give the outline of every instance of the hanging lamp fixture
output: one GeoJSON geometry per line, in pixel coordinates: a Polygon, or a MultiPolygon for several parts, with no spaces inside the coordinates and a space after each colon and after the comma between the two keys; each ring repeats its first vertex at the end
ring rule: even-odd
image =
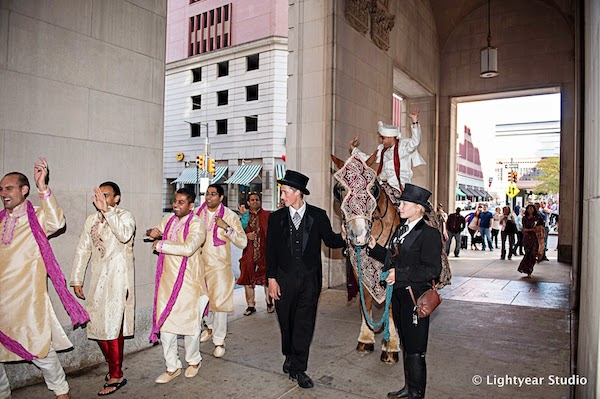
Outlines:
{"type": "Polygon", "coordinates": [[[481,51],[480,78],[492,78],[498,76],[498,61],[497,57],[498,51],[497,47],[492,47],[491,43],[490,10],[490,0],[488,0],[488,26],[487,47],[482,48],[481,51]]]}

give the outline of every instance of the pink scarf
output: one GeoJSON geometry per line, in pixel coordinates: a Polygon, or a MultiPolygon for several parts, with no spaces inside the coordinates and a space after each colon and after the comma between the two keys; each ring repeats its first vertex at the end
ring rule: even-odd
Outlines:
{"type": "MultiPolygon", "coordinates": [[[[182,286],[185,272],[187,265],[188,257],[183,257],[179,271],[172,291],[166,306],[159,318],[158,322],[156,322],[157,301],[158,291],[163,270],[165,254],[161,253],[158,259],[155,280],[155,286],[154,301],[152,325],[153,325],[149,339],[153,343],[157,342],[160,329],[169,315],[176,301],[182,286]]],[[[192,212],[186,221],[184,229],[183,237],[184,241],[188,237],[190,223],[194,216],[192,212]]],[[[173,215],[168,221],[163,234],[163,238],[168,237],[168,233],[171,226],[177,216],[173,215]]]]}
{"type": "MultiPolygon", "coordinates": [[[[30,201],[27,201],[27,210],[28,220],[34,237],[38,246],[48,274],[57,292],[62,303],[70,317],[73,325],[83,324],[89,321],[89,315],[76,299],[72,296],[68,290],[65,277],[56,259],[45,233],[39,223],[33,206],[30,201]]],[[[8,350],[28,361],[30,361],[37,357],[27,351],[21,344],[0,332],[0,343],[5,346],[8,350]]],[[[0,214],[0,224],[5,217],[7,212],[5,208],[0,214]]]]}
{"type": "MultiPolygon", "coordinates": [[[[214,246],[221,246],[226,244],[226,242],[220,239],[217,234],[218,232],[218,228],[214,222],[214,217],[213,220],[213,224],[212,222],[213,232],[213,240],[214,246]]],[[[225,208],[223,204],[221,203],[219,209],[216,214],[217,217],[223,218],[225,212],[225,208]]],[[[197,214],[199,217],[202,212],[207,206],[205,201],[200,208],[198,210],[196,214],[197,214]]],[[[209,221],[205,220],[205,224],[209,227],[209,221]]]]}

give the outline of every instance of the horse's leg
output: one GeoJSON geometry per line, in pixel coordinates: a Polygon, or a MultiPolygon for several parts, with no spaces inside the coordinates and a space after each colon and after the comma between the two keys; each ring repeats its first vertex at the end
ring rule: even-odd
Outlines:
{"type": "MultiPolygon", "coordinates": [[[[375,339],[374,332],[369,326],[366,320],[365,316],[363,312],[362,306],[359,300],[359,304],[361,311],[361,327],[358,339],[358,343],[356,349],[359,352],[374,352],[374,347],[375,339]]],[[[369,316],[371,316],[372,298],[369,294],[365,292],[365,300],[366,310],[369,316]]]]}
{"type": "Polygon", "coordinates": [[[389,326],[390,338],[389,343],[382,339],[382,352],[380,358],[382,362],[389,364],[394,364],[399,361],[400,345],[400,341],[396,327],[393,318],[392,309],[390,304],[389,315],[389,326]]]}

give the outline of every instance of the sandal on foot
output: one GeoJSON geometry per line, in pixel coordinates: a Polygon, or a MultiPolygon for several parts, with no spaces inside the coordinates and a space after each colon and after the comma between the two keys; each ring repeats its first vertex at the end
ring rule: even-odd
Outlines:
{"type": "Polygon", "coordinates": [[[243,314],[244,316],[248,316],[256,312],[256,308],[254,307],[247,307],[243,314]]]}
{"type": "Polygon", "coordinates": [[[274,313],[275,310],[274,305],[273,303],[267,303],[267,312],[270,313],[274,313]]]}
{"type": "Polygon", "coordinates": [[[124,379],[120,382],[116,383],[110,383],[112,384],[106,383],[104,384],[103,388],[115,388],[115,389],[107,393],[102,393],[98,392],[98,396],[103,396],[110,395],[114,393],[127,384],[127,379],[123,378],[124,379]]]}

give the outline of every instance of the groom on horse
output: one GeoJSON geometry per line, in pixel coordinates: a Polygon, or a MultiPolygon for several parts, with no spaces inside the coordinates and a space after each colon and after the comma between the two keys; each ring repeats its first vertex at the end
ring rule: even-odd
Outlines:
{"type": "Polygon", "coordinates": [[[378,122],[379,144],[376,151],[371,154],[370,156],[358,149],[359,141],[359,135],[355,136],[349,143],[349,147],[351,154],[358,154],[370,167],[375,161],[379,163],[377,171],[379,180],[398,190],[402,193],[404,184],[410,183],[413,175],[412,166],[424,165],[425,161],[418,152],[417,149],[421,141],[421,128],[418,120],[419,110],[415,109],[410,113],[412,137],[408,138],[402,138],[398,128],[392,125],[388,125],[378,122]]]}

